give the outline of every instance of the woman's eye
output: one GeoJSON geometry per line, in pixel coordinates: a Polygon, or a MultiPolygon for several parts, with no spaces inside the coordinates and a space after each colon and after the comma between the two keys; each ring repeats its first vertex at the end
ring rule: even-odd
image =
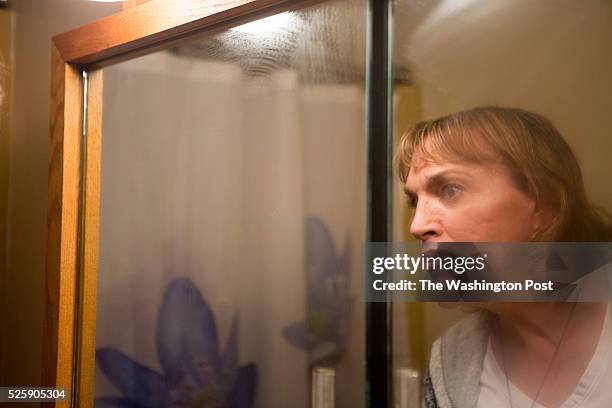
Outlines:
{"type": "Polygon", "coordinates": [[[452,199],[456,198],[459,193],[461,192],[461,188],[459,186],[451,184],[445,184],[441,189],[441,196],[445,199],[452,199]]]}
{"type": "Polygon", "coordinates": [[[417,204],[417,200],[418,201],[416,197],[409,197],[407,201],[408,201],[408,206],[411,208],[416,208],[417,204]]]}

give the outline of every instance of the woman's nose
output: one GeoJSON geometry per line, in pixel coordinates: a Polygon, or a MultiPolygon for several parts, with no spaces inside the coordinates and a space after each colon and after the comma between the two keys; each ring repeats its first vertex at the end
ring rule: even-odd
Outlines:
{"type": "Polygon", "coordinates": [[[435,216],[433,208],[424,200],[419,200],[418,204],[417,204],[410,228],[410,232],[413,236],[422,241],[426,241],[432,239],[441,235],[441,227],[439,222],[435,216]]]}

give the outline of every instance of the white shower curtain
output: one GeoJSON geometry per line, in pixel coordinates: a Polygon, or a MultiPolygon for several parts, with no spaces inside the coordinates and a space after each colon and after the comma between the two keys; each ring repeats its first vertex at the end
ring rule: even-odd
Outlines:
{"type": "MultiPolygon", "coordinates": [[[[162,373],[156,342],[157,319],[165,291],[174,279],[185,276],[196,286],[215,317],[221,353],[230,337],[233,318],[238,318],[239,365],[253,363],[257,370],[255,407],[306,407],[309,399],[309,356],[282,336],[284,326],[305,319],[307,300],[305,272],[305,217],[314,216],[329,228],[338,249],[352,247],[351,290],[357,300],[361,297],[360,256],[365,224],[364,100],[363,89],[355,85],[302,85],[295,70],[280,70],[266,77],[247,77],[237,65],[217,61],[180,57],[165,51],[105,69],[104,117],[102,163],[100,263],[96,348],[116,348],[139,364],[162,373]]],[[[337,368],[338,376],[363,369],[363,306],[355,299],[346,351],[337,368]]],[[[121,395],[99,368],[96,372],[96,397],[121,395]]],[[[361,406],[361,395],[355,396],[348,387],[340,387],[340,398],[351,406],[361,406]]],[[[351,379],[361,385],[362,379],[351,379]]]]}

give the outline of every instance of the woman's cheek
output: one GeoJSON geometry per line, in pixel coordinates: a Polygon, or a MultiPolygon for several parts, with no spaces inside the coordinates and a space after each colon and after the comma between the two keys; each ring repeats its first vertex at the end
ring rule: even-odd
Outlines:
{"type": "Polygon", "coordinates": [[[471,205],[463,204],[445,212],[443,219],[443,228],[450,241],[462,242],[493,242],[516,241],[524,240],[525,228],[522,221],[523,215],[521,210],[517,213],[496,200],[482,200],[471,205]]]}
{"type": "Polygon", "coordinates": [[[520,242],[529,240],[530,236],[531,214],[530,206],[510,195],[507,200],[499,200],[499,196],[494,200],[484,200],[470,208],[465,210],[462,215],[456,217],[458,224],[457,229],[461,231],[468,241],[473,242],[520,242]]]}
{"type": "Polygon", "coordinates": [[[495,227],[494,223],[485,214],[473,208],[467,208],[459,209],[457,208],[452,211],[447,211],[443,218],[443,230],[449,241],[454,242],[486,242],[490,240],[490,236],[493,235],[491,230],[495,227]]]}

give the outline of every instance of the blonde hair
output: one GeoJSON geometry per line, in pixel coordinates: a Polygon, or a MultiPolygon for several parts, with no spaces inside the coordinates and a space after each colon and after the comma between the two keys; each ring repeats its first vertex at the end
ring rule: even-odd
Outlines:
{"type": "Polygon", "coordinates": [[[608,241],[612,239],[612,224],[608,213],[590,204],[587,197],[580,168],[574,153],[551,122],[543,116],[521,109],[497,107],[478,107],[429,121],[420,122],[401,137],[394,160],[402,183],[406,181],[413,157],[417,152],[423,160],[437,161],[441,158],[451,160],[459,158],[475,163],[500,162],[510,170],[520,188],[533,198],[539,207],[552,209],[554,217],[549,226],[538,234],[535,240],[546,241],[608,241]]]}

